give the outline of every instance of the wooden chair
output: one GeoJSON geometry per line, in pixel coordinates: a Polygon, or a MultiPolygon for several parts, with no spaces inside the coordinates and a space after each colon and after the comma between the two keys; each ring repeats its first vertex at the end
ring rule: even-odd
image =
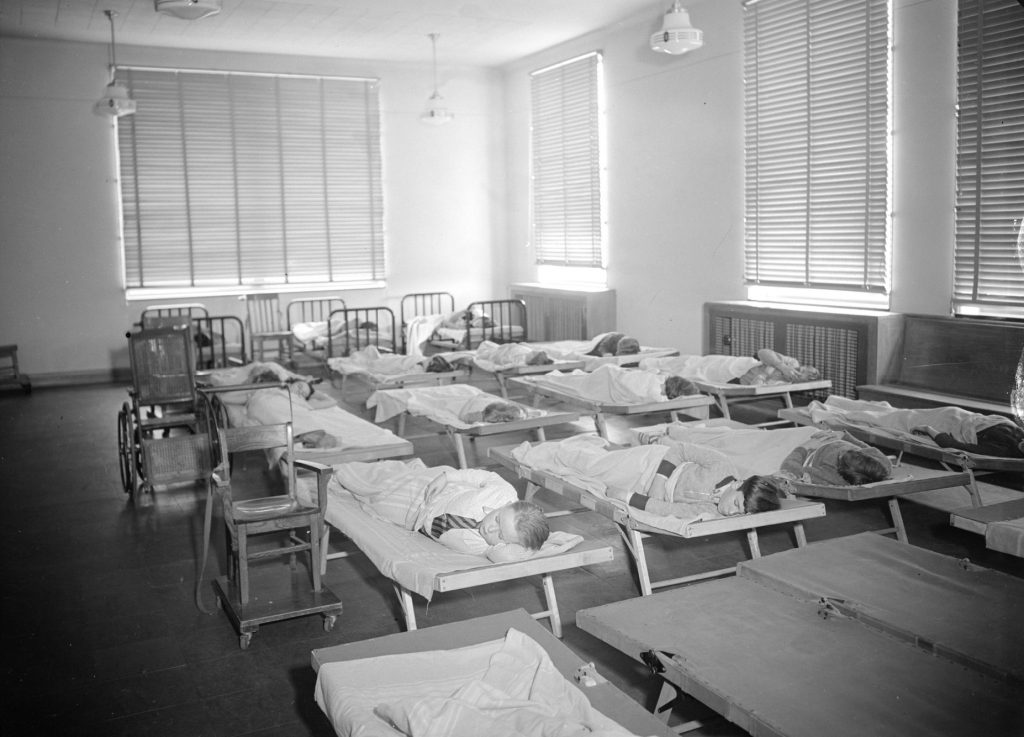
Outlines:
{"type": "Polygon", "coordinates": [[[246,305],[246,323],[245,328],[250,340],[250,355],[253,360],[265,362],[269,351],[271,359],[283,364],[291,358],[292,334],[285,323],[280,304],[280,299],[278,293],[255,293],[241,296],[246,305]],[[267,343],[271,346],[270,351],[266,349],[267,343]]]}
{"type": "Polygon", "coordinates": [[[295,459],[292,423],[234,428],[220,428],[218,432],[221,461],[213,476],[214,487],[220,497],[229,546],[229,578],[237,583],[239,603],[243,606],[250,601],[250,562],[281,555],[289,555],[294,569],[296,553],[309,550],[313,592],[320,592],[322,588],[320,569],[320,542],[323,535],[325,513],[327,506],[327,485],[333,470],[329,465],[295,459]],[[280,467],[284,489],[282,494],[246,498],[230,477],[228,455],[248,451],[283,451],[280,467]],[[316,499],[307,502],[297,497],[297,468],[317,473],[316,499]],[[283,532],[289,533],[285,544],[272,547],[262,546],[257,549],[250,545],[251,537],[283,532]],[[300,537],[299,531],[308,531],[308,538],[300,537]]]}

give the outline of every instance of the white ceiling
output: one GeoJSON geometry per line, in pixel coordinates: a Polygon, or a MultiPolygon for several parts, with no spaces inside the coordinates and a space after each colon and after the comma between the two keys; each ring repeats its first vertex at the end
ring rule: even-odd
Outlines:
{"type": "Polygon", "coordinates": [[[429,62],[432,54],[428,33],[438,33],[438,63],[498,66],[606,26],[651,15],[651,33],[659,27],[661,17],[671,5],[670,0],[223,0],[220,14],[191,22],[155,13],[153,0],[0,0],[0,36],[110,43],[110,26],[103,10],[115,10],[116,44],[400,61],[429,62]]]}

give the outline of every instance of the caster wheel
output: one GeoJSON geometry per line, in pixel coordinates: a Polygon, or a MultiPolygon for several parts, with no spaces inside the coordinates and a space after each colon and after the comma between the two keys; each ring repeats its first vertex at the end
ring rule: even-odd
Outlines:
{"type": "Polygon", "coordinates": [[[248,649],[253,637],[253,633],[247,633],[249,632],[240,634],[239,641],[240,649],[244,650],[248,649]]]}
{"type": "Polygon", "coordinates": [[[337,615],[330,615],[324,617],[323,628],[325,632],[331,632],[333,629],[337,619],[337,615]]]}

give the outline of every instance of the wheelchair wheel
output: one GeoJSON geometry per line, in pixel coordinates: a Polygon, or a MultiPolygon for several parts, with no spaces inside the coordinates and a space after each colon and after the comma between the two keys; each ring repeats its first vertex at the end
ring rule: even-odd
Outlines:
{"type": "Polygon", "coordinates": [[[137,434],[134,426],[132,409],[128,403],[124,403],[118,415],[118,438],[120,474],[124,492],[133,496],[138,486],[138,455],[139,451],[137,434]]]}

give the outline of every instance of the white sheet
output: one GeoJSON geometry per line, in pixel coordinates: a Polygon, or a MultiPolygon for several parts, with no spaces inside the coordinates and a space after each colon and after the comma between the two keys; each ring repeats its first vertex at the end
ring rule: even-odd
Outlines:
{"type": "Polygon", "coordinates": [[[741,377],[748,371],[761,363],[756,358],[739,356],[715,355],[682,355],[673,357],[646,358],[640,361],[640,368],[681,376],[690,380],[719,384],[726,384],[741,377]]]}
{"type": "MultiPolygon", "coordinates": [[[[477,422],[473,423],[464,421],[461,416],[469,409],[493,402],[510,402],[501,397],[487,393],[475,386],[466,384],[453,384],[434,387],[424,387],[378,390],[369,396],[366,403],[367,408],[376,410],[374,421],[380,423],[406,412],[416,416],[424,416],[437,423],[457,429],[465,429],[489,423],[477,422]]],[[[519,404],[523,408],[527,418],[544,416],[546,411],[519,404]]]]}
{"type": "Polygon", "coordinates": [[[512,450],[512,456],[525,466],[552,474],[618,507],[638,521],[655,528],[684,535],[687,527],[694,522],[723,518],[720,514],[707,508],[711,505],[697,503],[693,504],[693,514],[683,517],[670,517],[657,515],[629,506],[624,502],[608,497],[605,491],[610,487],[624,488],[633,493],[645,493],[668,448],[663,445],[644,445],[616,450],[614,454],[607,453],[610,444],[601,437],[590,435],[579,435],[560,440],[533,444],[524,442],[512,450]]]}
{"type": "Polygon", "coordinates": [[[562,676],[539,643],[511,628],[505,638],[457,649],[389,655],[320,665],[314,697],[331,721],[339,736],[378,737],[406,734],[418,737],[495,737],[566,737],[588,735],[595,737],[627,737],[631,734],[594,708],[579,688],[562,676]]]}
{"type": "Polygon", "coordinates": [[[603,365],[590,372],[578,370],[568,373],[554,372],[535,378],[537,384],[551,386],[584,400],[616,405],[642,404],[669,401],[664,393],[664,376],[653,372],[622,368],[616,365],[603,365]]]}
{"type": "Polygon", "coordinates": [[[399,375],[418,373],[425,373],[425,363],[428,359],[406,355],[383,353],[375,346],[368,346],[352,353],[347,357],[332,357],[327,360],[330,369],[345,376],[358,375],[365,375],[383,380],[399,375]]]}
{"type": "MultiPolygon", "coordinates": [[[[440,574],[495,565],[485,557],[457,552],[419,532],[409,530],[366,513],[356,499],[333,478],[328,487],[327,522],[353,541],[384,576],[430,601],[434,592],[434,579],[440,574]]],[[[547,541],[532,557],[547,557],[567,552],[584,541],[581,536],[553,530],[547,541]]],[[[299,477],[297,493],[305,500],[311,501],[316,490],[313,478],[299,477]]],[[[378,464],[406,463],[421,468],[426,467],[419,458],[406,461],[382,461],[378,464]]]]}

